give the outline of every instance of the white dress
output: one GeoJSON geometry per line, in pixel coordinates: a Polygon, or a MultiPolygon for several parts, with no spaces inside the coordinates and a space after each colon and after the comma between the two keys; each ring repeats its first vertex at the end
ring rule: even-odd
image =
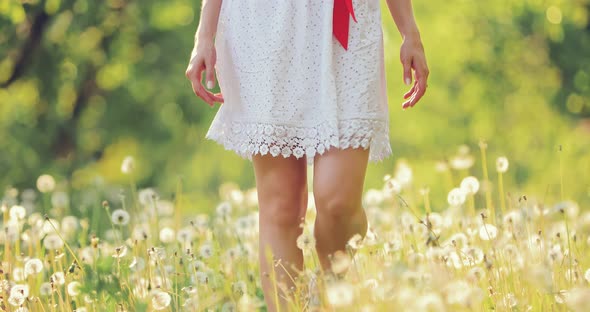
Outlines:
{"type": "Polygon", "coordinates": [[[224,99],[211,124],[206,136],[248,160],[255,154],[289,157],[307,157],[308,165],[312,164],[314,156],[322,154],[331,148],[370,148],[369,162],[381,161],[392,154],[389,138],[389,120],[384,63],[380,0],[352,0],[357,23],[351,17],[348,51],[333,36],[333,0],[223,0],[221,8],[215,44],[217,54],[216,75],[224,99]]]}

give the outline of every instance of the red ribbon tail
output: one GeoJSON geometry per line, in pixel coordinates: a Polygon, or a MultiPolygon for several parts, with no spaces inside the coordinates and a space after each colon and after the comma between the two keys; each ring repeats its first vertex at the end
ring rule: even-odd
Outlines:
{"type": "Polygon", "coordinates": [[[348,11],[352,17],[354,21],[358,23],[358,22],[355,16],[352,0],[347,0],[345,1],[348,11]]]}

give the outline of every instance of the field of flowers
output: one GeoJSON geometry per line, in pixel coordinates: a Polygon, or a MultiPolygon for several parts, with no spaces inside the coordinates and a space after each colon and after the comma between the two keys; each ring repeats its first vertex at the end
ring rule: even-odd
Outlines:
{"type": "MultiPolygon", "coordinates": [[[[503,195],[502,173],[509,170],[509,160],[503,157],[494,160],[496,167],[487,169],[485,143],[480,143],[483,177],[464,175],[475,159],[468,151],[446,163],[440,163],[436,170],[448,171],[453,188],[449,190],[447,203],[430,204],[428,188],[414,189],[412,181],[412,167],[400,159],[395,172],[384,177],[383,188],[366,190],[363,202],[371,225],[366,236],[355,235],[348,243],[349,252],[333,256],[332,269],[339,277],[325,275],[319,270],[314,249],[313,226],[315,210],[311,193],[303,234],[296,243],[304,252],[306,269],[296,280],[295,299],[285,311],[588,311],[590,294],[590,211],[563,197],[560,202],[548,203],[533,194],[522,194],[516,198],[503,195]],[[308,290],[311,281],[318,287],[315,294],[308,290]],[[430,207],[447,207],[432,212],[430,207]]],[[[50,175],[41,175],[37,181],[37,190],[8,189],[2,201],[3,230],[0,234],[1,252],[0,305],[3,311],[265,311],[258,273],[258,222],[256,189],[242,190],[229,181],[220,187],[220,202],[210,213],[187,216],[179,214],[183,194],[180,186],[174,198],[161,198],[153,188],[137,189],[132,182],[121,190],[72,194],[50,175]]],[[[124,173],[134,170],[133,158],[126,158],[121,166],[124,173]]]]}

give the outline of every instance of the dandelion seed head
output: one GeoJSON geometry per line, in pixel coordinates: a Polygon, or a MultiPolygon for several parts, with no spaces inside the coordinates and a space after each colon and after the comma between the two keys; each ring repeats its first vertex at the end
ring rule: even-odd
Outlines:
{"type": "Polygon", "coordinates": [[[447,199],[448,203],[452,206],[460,206],[464,203],[466,199],[466,195],[464,190],[460,188],[453,188],[449,193],[447,199]]]}
{"type": "Polygon", "coordinates": [[[73,282],[68,283],[67,287],[67,291],[70,296],[74,297],[80,294],[80,289],[81,285],[80,282],[76,281],[71,281],[73,282]]]}
{"type": "Polygon", "coordinates": [[[518,301],[516,297],[513,293],[508,293],[503,297],[503,301],[502,302],[505,308],[509,309],[513,309],[514,308],[518,305],[518,301]]]}
{"type": "Polygon", "coordinates": [[[12,271],[12,279],[13,277],[14,281],[19,282],[24,281],[26,278],[25,270],[21,267],[14,267],[12,271]]]}
{"type": "Polygon", "coordinates": [[[151,206],[158,198],[158,196],[156,192],[153,188],[144,188],[146,189],[142,189],[138,192],[138,196],[140,204],[144,206],[151,207],[151,206]]]}
{"type": "Polygon", "coordinates": [[[313,235],[306,231],[303,231],[298,237],[296,241],[296,243],[297,247],[303,251],[308,251],[314,248],[316,243],[314,238],[313,235]]]}
{"type": "Polygon", "coordinates": [[[402,185],[397,179],[391,178],[387,180],[386,180],[384,184],[383,191],[384,194],[389,196],[391,195],[398,194],[400,193],[402,189],[402,185]]]}
{"type": "Polygon", "coordinates": [[[159,237],[160,241],[165,244],[171,243],[175,241],[176,235],[175,230],[169,227],[164,227],[160,230],[159,237]]]}
{"type": "Polygon", "coordinates": [[[25,218],[26,214],[26,209],[22,206],[18,205],[14,205],[10,208],[9,213],[9,215],[10,219],[17,221],[23,220],[25,218]]]}
{"type": "Polygon", "coordinates": [[[48,296],[51,294],[52,290],[51,284],[47,282],[45,282],[41,284],[39,289],[40,291],[40,295],[43,296],[48,296]]]}
{"type": "Polygon", "coordinates": [[[464,193],[469,194],[473,194],[477,193],[480,187],[480,186],[479,182],[477,178],[472,176],[468,176],[463,179],[460,185],[460,188],[464,190],[464,193]]]}
{"type": "Polygon", "coordinates": [[[509,163],[507,158],[503,156],[499,157],[498,157],[496,161],[496,167],[497,171],[503,173],[507,171],[509,166],[509,163]]]}
{"type": "Polygon", "coordinates": [[[479,235],[480,239],[487,241],[488,240],[492,240],[496,238],[498,230],[497,229],[494,225],[490,224],[485,224],[480,227],[479,231],[479,235]]]}
{"type": "Polygon", "coordinates": [[[338,282],[327,286],[326,290],[326,294],[328,302],[332,307],[343,307],[351,305],[354,301],[355,295],[354,291],[354,287],[350,284],[346,282],[338,282]]]}
{"type": "Polygon", "coordinates": [[[35,275],[39,273],[43,270],[43,264],[41,260],[37,258],[34,258],[30,259],[25,262],[24,271],[26,276],[33,275],[35,275]]]}
{"type": "Polygon", "coordinates": [[[111,216],[111,220],[113,224],[121,226],[124,226],[128,224],[130,219],[130,216],[128,212],[122,209],[118,209],[114,211],[113,212],[111,216]]]}
{"type": "Polygon", "coordinates": [[[43,246],[48,250],[54,250],[61,249],[64,245],[64,243],[60,237],[56,234],[48,234],[43,240],[43,246]]]}
{"type": "Polygon", "coordinates": [[[127,246],[123,245],[120,246],[115,248],[114,247],[114,252],[112,255],[113,258],[120,258],[124,257],[127,253],[127,246]]]}
{"type": "Polygon", "coordinates": [[[8,301],[11,305],[16,306],[22,306],[29,295],[29,286],[27,285],[16,284],[11,287],[8,301]]]}
{"type": "Polygon", "coordinates": [[[152,306],[154,310],[162,310],[167,309],[170,304],[171,300],[171,295],[166,292],[159,290],[154,290],[151,296],[151,300],[152,306]]]}
{"type": "Polygon", "coordinates": [[[585,271],[584,277],[587,282],[590,283],[590,269],[589,269],[585,271]]]}
{"type": "Polygon", "coordinates": [[[68,206],[69,204],[69,198],[68,194],[62,191],[57,191],[52,194],[51,199],[52,206],[58,208],[63,208],[68,206]]]}
{"type": "Polygon", "coordinates": [[[36,182],[37,189],[42,193],[47,193],[52,192],[55,188],[56,184],[55,180],[51,175],[45,174],[40,176],[39,176],[36,182]]]}
{"type": "Polygon", "coordinates": [[[367,206],[376,206],[380,205],[383,201],[384,198],[382,192],[376,189],[370,189],[365,192],[364,197],[364,201],[367,206]]]}
{"type": "Polygon", "coordinates": [[[73,216],[67,216],[62,219],[61,226],[62,231],[65,235],[70,236],[74,234],[78,229],[80,225],[80,223],[77,217],[73,216]]]}
{"type": "Polygon", "coordinates": [[[446,309],[444,302],[440,295],[433,293],[427,293],[427,294],[419,296],[416,300],[413,311],[445,311],[446,309]]]}
{"type": "Polygon", "coordinates": [[[475,160],[474,157],[468,154],[461,154],[455,156],[450,159],[449,163],[450,167],[456,170],[465,170],[471,168],[473,165],[475,160]]]}
{"type": "Polygon", "coordinates": [[[172,216],[174,213],[174,205],[171,201],[165,200],[159,200],[156,204],[156,210],[158,215],[163,217],[168,216],[172,216]]]}
{"type": "Polygon", "coordinates": [[[121,167],[121,172],[125,174],[129,174],[132,173],[135,167],[135,161],[133,157],[131,156],[127,156],[123,159],[121,167]]]}
{"type": "Polygon", "coordinates": [[[50,280],[57,285],[64,285],[65,283],[65,277],[64,272],[58,271],[51,275],[50,280]]]}
{"type": "Polygon", "coordinates": [[[200,246],[199,250],[199,254],[202,258],[207,259],[213,256],[213,249],[211,245],[209,244],[204,244],[200,246]]]}
{"type": "Polygon", "coordinates": [[[402,187],[402,188],[408,185],[412,182],[413,177],[413,173],[411,168],[406,161],[399,161],[397,164],[395,172],[394,179],[399,182],[402,187]]]}
{"type": "Polygon", "coordinates": [[[227,201],[223,202],[222,202],[216,206],[216,215],[221,218],[223,218],[227,217],[231,214],[232,208],[231,203],[227,201]]]}
{"type": "Polygon", "coordinates": [[[352,262],[352,260],[350,256],[346,252],[339,250],[337,250],[333,255],[331,261],[331,269],[333,273],[337,274],[341,274],[346,272],[350,266],[352,262]]]}
{"type": "Polygon", "coordinates": [[[355,250],[361,248],[363,244],[363,238],[359,233],[355,234],[348,240],[347,245],[349,247],[355,250]]]}

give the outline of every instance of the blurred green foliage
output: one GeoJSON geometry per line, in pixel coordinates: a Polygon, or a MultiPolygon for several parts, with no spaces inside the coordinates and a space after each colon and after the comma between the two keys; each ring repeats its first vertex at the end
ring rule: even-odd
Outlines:
{"type": "MultiPolygon", "coordinates": [[[[48,172],[76,189],[92,186],[98,176],[109,184],[125,184],[135,181],[141,186],[157,186],[164,195],[174,193],[180,181],[193,209],[208,209],[216,202],[217,188],[224,181],[234,181],[244,187],[254,186],[251,164],[204,137],[215,111],[195,97],[184,75],[199,15],[200,1],[179,0],[157,1],[105,0],[0,0],[0,189],[12,185],[20,188],[33,187],[37,176],[48,172]],[[120,172],[121,162],[129,154],[138,162],[131,180],[120,172]]],[[[446,203],[445,177],[434,170],[435,161],[452,157],[460,144],[467,144],[478,157],[478,143],[483,138],[489,145],[488,165],[493,168],[496,157],[504,155],[512,162],[504,182],[517,192],[543,194],[547,200],[559,199],[559,145],[563,146],[563,161],[566,195],[589,204],[590,143],[590,2],[585,0],[415,1],[414,5],[431,71],[428,94],[413,110],[401,111],[402,95],[405,91],[399,59],[400,36],[382,0],[391,119],[391,139],[395,157],[369,167],[366,187],[381,187],[383,174],[392,173],[397,159],[406,158],[413,167],[416,187],[429,186],[434,203],[446,203]]],[[[478,159],[466,174],[481,176],[481,164],[478,159]]]]}

